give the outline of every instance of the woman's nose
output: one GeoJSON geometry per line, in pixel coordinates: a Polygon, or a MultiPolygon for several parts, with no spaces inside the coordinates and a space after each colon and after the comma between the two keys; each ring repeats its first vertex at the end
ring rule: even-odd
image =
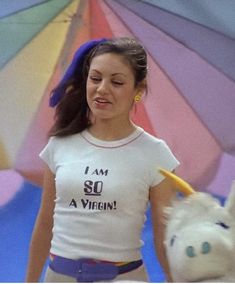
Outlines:
{"type": "Polygon", "coordinates": [[[102,80],[98,86],[97,91],[99,94],[103,95],[107,92],[108,86],[107,87],[107,82],[104,81],[106,80],[102,80]]]}

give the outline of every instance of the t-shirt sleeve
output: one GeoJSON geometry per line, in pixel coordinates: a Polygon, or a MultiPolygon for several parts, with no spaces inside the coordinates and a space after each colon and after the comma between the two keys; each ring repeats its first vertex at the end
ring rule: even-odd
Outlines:
{"type": "Polygon", "coordinates": [[[55,174],[56,168],[54,159],[54,155],[55,147],[54,139],[55,138],[51,137],[48,142],[47,144],[40,153],[39,156],[49,167],[51,171],[55,174]]]}
{"type": "Polygon", "coordinates": [[[168,146],[164,141],[161,141],[160,146],[158,153],[155,158],[157,160],[155,164],[155,167],[153,167],[152,172],[152,180],[151,187],[153,187],[159,184],[165,177],[160,174],[158,170],[159,168],[163,168],[169,171],[173,171],[180,163],[179,162],[168,146]]]}

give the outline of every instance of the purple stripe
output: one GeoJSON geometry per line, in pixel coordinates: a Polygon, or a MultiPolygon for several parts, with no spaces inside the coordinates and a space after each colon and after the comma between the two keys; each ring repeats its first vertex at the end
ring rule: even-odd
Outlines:
{"type": "Polygon", "coordinates": [[[129,9],[152,25],[153,25],[160,29],[184,45],[195,51],[217,68],[232,79],[235,80],[235,69],[231,62],[235,62],[235,40],[205,27],[163,10],[151,5],[135,0],[117,0],[118,3],[129,9]]]}
{"type": "Polygon", "coordinates": [[[219,162],[217,173],[215,176],[213,180],[207,188],[207,192],[208,191],[212,193],[226,197],[229,193],[231,188],[232,182],[235,178],[235,157],[227,154],[226,153],[221,156],[220,163],[219,162]]]}
{"type": "Polygon", "coordinates": [[[204,123],[220,144],[223,149],[228,152],[235,152],[235,83],[223,75],[193,52],[189,50],[153,26],[149,24],[142,19],[118,4],[117,2],[111,0],[106,2],[130,29],[134,35],[140,39],[144,44],[157,63],[164,69],[164,71],[170,78],[182,95],[198,115],[199,119],[204,123]]]}

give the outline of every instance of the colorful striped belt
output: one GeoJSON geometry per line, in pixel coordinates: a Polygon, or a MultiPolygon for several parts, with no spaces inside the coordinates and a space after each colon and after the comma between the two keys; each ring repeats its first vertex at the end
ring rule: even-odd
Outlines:
{"type": "Polygon", "coordinates": [[[55,272],[76,278],[78,282],[94,282],[96,281],[111,280],[118,276],[117,275],[129,272],[136,269],[142,265],[144,261],[140,260],[129,262],[112,262],[89,259],[84,258],[76,260],[66,258],[50,254],[50,258],[49,267],[55,272]]]}

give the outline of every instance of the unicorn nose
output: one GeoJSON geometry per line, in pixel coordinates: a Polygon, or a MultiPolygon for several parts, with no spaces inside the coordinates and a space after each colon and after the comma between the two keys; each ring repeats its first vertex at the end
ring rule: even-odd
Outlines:
{"type": "MultiPolygon", "coordinates": [[[[201,252],[202,254],[206,254],[210,253],[211,249],[211,244],[208,242],[203,242],[201,245],[201,252]]],[[[191,246],[187,246],[186,248],[186,252],[185,250],[187,256],[191,258],[195,257],[197,256],[196,252],[195,247],[190,245],[191,246]]]]}
{"type": "Polygon", "coordinates": [[[208,254],[211,250],[211,246],[209,242],[203,242],[201,249],[201,253],[204,254],[208,254]]]}
{"type": "Polygon", "coordinates": [[[195,249],[193,246],[187,246],[186,249],[186,255],[191,258],[192,258],[196,256],[195,249]]]}

